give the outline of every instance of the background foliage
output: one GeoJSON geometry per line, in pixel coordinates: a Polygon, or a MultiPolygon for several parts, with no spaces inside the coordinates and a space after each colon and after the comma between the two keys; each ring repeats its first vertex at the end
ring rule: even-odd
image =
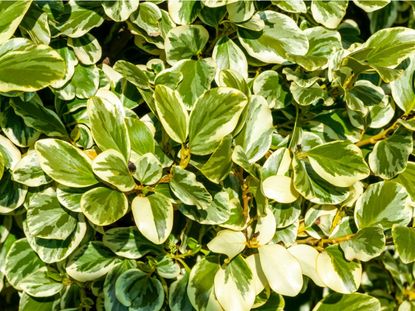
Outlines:
{"type": "Polygon", "coordinates": [[[415,233],[413,215],[415,204],[415,162],[413,142],[415,101],[414,86],[415,57],[414,2],[385,0],[321,1],[286,0],[269,1],[205,0],[199,1],[73,1],[4,1],[0,1],[0,290],[1,310],[80,310],[312,310],[415,310],[415,233]]]}

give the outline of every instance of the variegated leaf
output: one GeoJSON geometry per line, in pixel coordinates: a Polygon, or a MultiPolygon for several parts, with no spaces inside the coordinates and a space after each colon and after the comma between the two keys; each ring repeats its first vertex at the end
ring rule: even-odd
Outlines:
{"type": "Polygon", "coordinates": [[[94,280],[107,274],[115,265],[119,263],[119,259],[108,249],[100,242],[94,241],[95,242],[90,242],[77,250],[69,259],[66,266],[66,271],[70,277],[81,282],[85,282],[94,280]]]}
{"type": "Polygon", "coordinates": [[[128,200],[124,193],[105,187],[96,187],[84,193],[81,198],[81,211],[91,222],[99,226],[103,226],[111,224],[118,220],[126,214],[128,210],[128,200]]]}
{"type": "Polygon", "coordinates": [[[166,241],[172,229],[173,223],[173,207],[171,201],[166,197],[161,194],[156,193],[146,197],[135,197],[132,203],[131,208],[136,225],[143,236],[155,244],[161,244],[166,241]]]}
{"type": "MultiPolygon", "coordinates": [[[[13,180],[17,182],[21,183],[29,187],[38,187],[49,183],[53,180],[44,173],[41,167],[39,162],[38,155],[34,150],[29,150],[27,154],[17,163],[12,172],[13,180]]],[[[1,173],[0,176],[1,179],[1,173]]]]}
{"type": "Polygon", "coordinates": [[[0,27],[0,44],[11,38],[21,22],[25,14],[28,10],[31,5],[32,0],[26,1],[16,1],[12,2],[8,1],[0,1],[0,20],[2,21],[0,27]]]}
{"type": "Polygon", "coordinates": [[[231,88],[219,87],[205,92],[197,101],[190,115],[189,134],[189,144],[191,153],[199,155],[204,155],[212,153],[217,145],[224,137],[232,132],[236,126],[242,112],[247,103],[246,96],[241,92],[231,88]]]}
{"type": "Polygon", "coordinates": [[[35,147],[38,154],[40,164],[44,172],[56,181],[66,186],[78,188],[87,187],[98,183],[93,173],[91,166],[91,160],[83,153],[78,149],[74,147],[70,144],[61,140],[53,139],[44,139],[36,142],[35,147]]]}
{"type": "Polygon", "coordinates": [[[207,245],[210,251],[217,253],[223,254],[227,255],[230,260],[236,256],[245,249],[246,243],[246,239],[245,235],[241,232],[229,230],[222,230],[217,233],[216,237],[211,240],[207,245]]]}
{"type": "Polygon", "coordinates": [[[319,23],[323,25],[328,28],[334,29],[339,25],[346,13],[346,10],[348,5],[348,1],[343,0],[331,1],[325,1],[313,0],[311,6],[311,11],[314,19],[319,23]]]}
{"type": "Polygon", "coordinates": [[[101,179],[106,182],[115,187],[119,190],[125,192],[131,191],[136,185],[129,171],[126,161],[121,153],[113,149],[108,149],[100,154],[94,159],[92,164],[92,168],[95,174],[101,179]]]}

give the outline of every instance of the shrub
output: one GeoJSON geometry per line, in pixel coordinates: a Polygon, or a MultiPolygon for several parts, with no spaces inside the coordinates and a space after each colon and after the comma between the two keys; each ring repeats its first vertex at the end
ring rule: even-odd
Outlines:
{"type": "Polygon", "coordinates": [[[179,0],[159,1],[25,1],[0,1],[0,215],[0,301],[5,310],[61,310],[303,310],[411,310],[415,308],[415,232],[412,213],[415,205],[415,162],[413,145],[415,98],[413,78],[415,67],[414,3],[407,1],[295,1],[179,0]]]}

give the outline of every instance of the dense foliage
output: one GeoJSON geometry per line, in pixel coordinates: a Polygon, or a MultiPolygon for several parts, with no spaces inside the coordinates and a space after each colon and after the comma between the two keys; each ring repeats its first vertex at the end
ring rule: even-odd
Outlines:
{"type": "Polygon", "coordinates": [[[0,309],[5,310],[45,311],[56,310],[255,310],[415,310],[415,232],[413,214],[415,203],[415,163],[413,139],[415,128],[414,69],[415,65],[415,3],[410,1],[371,0],[303,1],[178,0],[158,1],[121,0],[115,1],[36,0],[14,1],[0,0],[0,309]]]}

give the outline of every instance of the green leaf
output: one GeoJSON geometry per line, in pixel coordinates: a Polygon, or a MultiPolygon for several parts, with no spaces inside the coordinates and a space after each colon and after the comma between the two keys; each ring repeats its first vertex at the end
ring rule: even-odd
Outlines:
{"type": "MultiPolygon", "coordinates": [[[[313,309],[313,311],[331,311],[346,310],[350,309],[364,311],[381,311],[381,305],[378,299],[368,295],[359,293],[345,294],[332,293],[321,300],[313,309]]],[[[375,1],[369,1],[372,2],[377,2],[375,1]]]]}
{"type": "Polygon", "coordinates": [[[160,162],[157,158],[153,153],[147,153],[137,158],[133,163],[134,163],[136,167],[136,171],[134,173],[134,177],[138,180],[143,184],[150,185],[157,183],[161,179],[162,175],[162,166],[160,162]]]}
{"type": "Polygon", "coordinates": [[[278,1],[273,1],[279,8],[287,12],[292,13],[306,13],[307,9],[307,8],[303,0],[276,0],[278,1]]]}
{"type": "Polygon", "coordinates": [[[392,228],[392,235],[395,248],[400,258],[404,264],[408,264],[415,261],[415,254],[414,250],[412,246],[415,241],[415,229],[403,226],[395,225],[392,228]]]}
{"type": "Polygon", "coordinates": [[[114,94],[108,91],[103,91],[96,96],[89,98],[87,109],[91,125],[91,130],[93,138],[97,145],[101,150],[114,149],[120,152],[126,160],[128,160],[130,151],[130,141],[127,132],[127,128],[124,121],[124,110],[120,101],[114,94]]]}
{"type": "MultiPolygon", "coordinates": [[[[0,92],[21,91],[29,92],[39,90],[63,78],[65,74],[65,63],[59,54],[48,46],[44,45],[36,45],[27,39],[21,38],[14,38],[0,44],[0,92]]],[[[6,6],[10,2],[5,2],[6,6]]]]}
{"type": "Polygon", "coordinates": [[[74,188],[66,187],[61,185],[57,185],[56,191],[57,197],[61,205],[62,205],[69,210],[75,212],[81,212],[80,208],[80,204],[81,198],[83,194],[87,190],[80,188],[74,188]]]}
{"type": "Polygon", "coordinates": [[[143,70],[131,63],[123,60],[118,60],[115,64],[113,68],[115,70],[121,74],[127,80],[134,85],[141,89],[148,89],[149,87],[149,83],[148,78],[143,70]]]}
{"type": "Polygon", "coordinates": [[[158,249],[154,244],[145,239],[143,235],[142,236],[136,227],[118,227],[116,228],[112,228],[106,231],[103,236],[103,241],[104,245],[110,249],[119,256],[131,259],[138,259],[144,256],[148,253],[154,250],[158,249]]]}
{"type": "Polygon", "coordinates": [[[13,181],[11,173],[7,169],[3,173],[2,179],[0,181],[0,214],[7,214],[11,212],[19,207],[24,203],[27,191],[27,187],[23,185],[13,181]]]}
{"type": "MultiPolygon", "coordinates": [[[[232,209],[237,209],[241,207],[236,204],[240,202],[238,200],[236,203],[235,198],[232,198],[228,191],[221,191],[216,194],[212,203],[205,209],[196,208],[195,206],[191,206],[182,204],[179,206],[179,210],[187,217],[193,220],[202,224],[222,224],[227,221],[228,221],[232,213],[232,209]]],[[[236,230],[240,228],[237,226],[236,230]]]]}
{"type": "Polygon", "coordinates": [[[309,28],[305,29],[304,32],[308,39],[309,43],[309,48],[306,54],[302,56],[300,55],[293,55],[289,58],[294,61],[300,65],[308,71],[312,71],[320,69],[325,68],[332,54],[342,48],[341,42],[341,38],[339,32],[326,29],[324,27],[316,26],[318,27],[309,28]]]}
{"type": "Polygon", "coordinates": [[[237,125],[240,116],[247,102],[245,95],[239,91],[229,88],[219,87],[205,92],[197,101],[190,115],[189,134],[189,142],[191,154],[204,155],[212,153],[217,145],[224,137],[232,132],[237,125]]]}
{"type": "Polygon", "coordinates": [[[215,65],[213,61],[209,59],[192,60],[188,59],[189,60],[181,60],[174,64],[172,68],[167,71],[176,75],[182,75],[182,78],[177,87],[176,90],[180,95],[187,109],[193,108],[196,101],[206,90],[210,89],[211,84],[215,76],[215,65]],[[189,90],[193,90],[190,93],[189,90]]]}
{"type": "Polygon", "coordinates": [[[218,80],[219,74],[221,70],[226,69],[230,69],[234,71],[239,73],[245,80],[248,76],[248,64],[244,52],[229,38],[224,36],[217,41],[212,53],[212,59],[216,62],[217,68],[216,80],[218,80]]]}
{"type": "Polygon", "coordinates": [[[331,289],[339,293],[348,294],[356,291],[360,286],[362,275],[362,267],[359,261],[347,261],[344,257],[339,245],[333,245],[328,247],[321,253],[317,256],[317,271],[322,281],[331,289]]]}
{"type": "Polygon", "coordinates": [[[212,198],[210,194],[206,189],[204,185],[196,180],[196,175],[178,166],[173,166],[172,171],[173,176],[170,183],[170,187],[173,192],[184,204],[191,205],[195,205],[201,209],[205,209],[212,203],[212,198]]]}
{"type": "Polygon", "coordinates": [[[282,88],[281,80],[279,75],[276,71],[267,70],[258,75],[255,79],[253,85],[253,91],[256,95],[260,95],[264,97],[267,101],[270,108],[283,109],[286,105],[285,99],[288,93],[282,88]]]}
{"type": "Polygon", "coordinates": [[[66,266],[66,273],[72,278],[80,282],[86,282],[95,280],[107,274],[113,267],[119,263],[119,259],[113,255],[113,253],[99,242],[95,241],[94,242],[90,242],[77,250],[69,259],[66,266]]]}
{"type": "Polygon", "coordinates": [[[215,256],[206,256],[198,262],[196,264],[191,270],[189,278],[189,283],[187,287],[187,294],[190,301],[194,308],[201,311],[212,310],[221,310],[222,308],[215,296],[214,287],[214,281],[216,273],[220,270],[219,257],[215,256]]]}
{"type": "Polygon", "coordinates": [[[335,186],[342,187],[349,187],[358,181],[368,177],[370,172],[368,166],[364,160],[361,150],[353,144],[347,141],[334,141],[313,148],[306,152],[309,161],[311,166],[318,175],[335,186]]]}
{"type": "Polygon", "coordinates": [[[22,118],[16,114],[11,106],[1,107],[0,118],[0,125],[3,132],[13,143],[15,145],[19,147],[24,147],[33,146],[34,142],[39,139],[40,133],[34,129],[27,126],[22,118]]]}
{"type": "Polygon", "coordinates": [[[209,34],[203,26],[199,25],[182,25],[184,26],[179,26],[172,29],[168,32],[165,41],[165,50],[166,54],[167,62],[172,65],[178,61],[184,59],[188,59],[201,53],[209,39],[209,34]]]}
{"type": "Polygon", "coordinates": [[[27,226],[30,233],[33,236],[46,239],[51,239],[64,240],[75,230],[77,222],[77,218],[63,208],[61,206],[56,196],[56,191],[52,188],[48,188],[41,192],[38,192],[32,195],[27,205],[27,226]]]}
{"type": "Polygon", "coordinates": [[[189,278],[189,275],[186,273],[184,276],[175,281],[170,285],[169,292],[169,298],[168,296],[170,310],[175,311],[190,311],[194,310],[188,298],[186,290],[189,278]]]}
{"type": "Polygon", "coordinates": [[[415,51],[415,30],[403,27],[396,27],[392,28],[388,28],[380,30],[374,34],[362,45],[360,49],[355,52],[349,55],[361,62],[365,62],[371,66],[380,67],[395,67],[399,64],[406,58],[412,55],[415,51]]]}
{"type": "Polygon", "coordinates": [[[409,63],[403,74],[397,79],[391,82],[390,84],[392,96],[395,102],[401,110],[402,109],[406,113],[408,113],[415,108],[415,95],[413,82],[413,78],[415,70],[415,57],[413,56],[407,60],[409,63]]]}
{"type": "Polygon", "coordinates": [[[5,161],[2,153],[0,153],[0,181],[2,178],[4,173],[5,165],[5,161]]]}
{"type": "Polygon", "coordinates": [[[81,210],[86,217],[93,223],[99,226],[109,225],[118,220],[126,214],[128,210],[128,202],[127,198],[123,193],[104,187],[97,187],[84,193],[81,199],[81,210]]]}
{"type": "MultiPolygon", "coordinates": [[[[99,3],[89,3],[89,5],[78,5],[79,1],[71,0],[65,10],[62,19],[64,22],[57,27],[61,34],[73,38],[77,38],[81,37],[87,33],[92,29],[101,25],[105,21],[99,9],[102,5],[99,3]]],[[[80,2],[84,4],[86,2],[80,2]]]]}
{"type": "Polygon", "coordinates": [[[23,222],[23,226],[24,232],[26,236],[31,247],[45,263],[53,263],[58,262],[63,260],[73,253],[77,249],[84,238],[86,234],[87,230],[87,225],[85,222],[84,218],[81,214],[79,217],[78,215],[78,220],[76,228],[72,234],[68,238],[64,240],[58,240],[44,239],[37,237],[32,236],[29,231],[27,224],[27,222],[23,222]]]}
{"type": "Polygon", "coordinates": [[[2,21],[0,27],[0,44],[6,41],[12,37],[32,3],[32,0],[27,1],[18,1],[14,2],[4,1],[0,2],[0,20],[2,21]]]}
{"type": "Polygon", "coordinates": [[[127,20],[130,15],[138,9],[139,5],[139,0],[119,0],[115,1],[108,1],[102,2],[102,5],[106,15],[116,22],[121,22],[127,20]]]}
{"type": "Polygon", "coordinates": [[[274,129],[272,122],[272,118],[271,109],[269,109],[267,103],[263,97],[253,95],[250,99],[248,106],[248,116],[245,122],[245,126],[243,128],[236,141],[243,149],[250,162],[255,162],[261,159],[266,153],[271,146],[271,142],[272,138],[271,135],[274,129]]]}
{"type": "Polygon", "coordinates": [[[87,65],[92,65],[96,63],[101,59],[102,55],[102,49],[97,39],[91,34],[88,33],[83,36],[79,38],[68,38],[68,46],[72,47],[77,57],[82,64],[87,65]]]}
{"type": "Polygon", "coordinates": [[[232,259],[244,250],[247,242],[245,236],[242,232],[229,230],[222,230],[217,233],[216,237],[211,240],[207,245],[210,251],[221,254],[224,254],[228,256],[230,260],[232,259]]]}
{"type": "Polygon", "coordinates": [[[31,100],[27,101],[23,101],[16,98],[12,99],[10,102],[16,114],[21,117],[26,125],[36,130],[49,136],[54,136],[62,138],[68,137],[68,135],[65,126],[60,119],[56,113],[52,110],[45,108],[39,97],[35,97],[31,100]]]}
{"type": "Polygon", "coordinates": [[[82,99],[87,99],[94,95],[97,91],[99,86],[99,72],[98,68],[94,65],[90,66],[86,66],[79,64],[75,66],[73,75],[69,82],[64,85],[64,87],[56,91],[60,98],[64,100],[71,100],[76,97],[82,99]]]}
{"type": "Polygon", "coordinates": [[[305,55],[309,47],[308,41],[306,36],[303,32],[297,25],[294,20],[286,15],[272,11],[262,11],[253,16],[256,16],[265,23],[263,30],[259,32],[241,28],[238,29],[238,37],[241,44],[245,49],[249,55],[265,63],[275,63],[279,64],[284,63],[287,59],[287,54],[298,55],[305,55]]]}
{"type": "Polygon", "coordinates": [[[395,182],[379,182],[374,184],[369,185],[365,192],[359,198],[356,203],[354,215],[356,224],[360,228],[372,227],[373,226],[380,225],[385,229],[391,228],[393,224],[407,225],[410,221],[412,216],[412,210],[410,207],[410,198],[405,188],[401,185],[395,182]]]}
{"type": "Polygon", "coordinates": [[[25,293],[22,293],[19,303],[19,311],[34,311],[32,310],[41,311],[48,311],[53,310],[54,305],[56,304],[55,297],[45,298],[35,298],[25,293]]]}
{"type": "Polygon", "coordinates": [[[8,252],[6,257],[4,270],[8,281],[12,286],[18,290],[22,290],[20,283],[22,280],[43,267],[44,267],[44,264],[32,249],[25,238],[16,241],[13,243],[8,252]]]}
{"type": "MultiPolygon", "coordinates": [[[[32,41],[37,44],[42,44],[49,45],[51,38],[51,33],[48,21],[48,14],[41,9],[38,5],[35,4],[30,6],[30,10],[27,11],[22,20],[19,26],[21,32],[31,38],[32,41]]],[[[30,3],[32,1],[28,1],[26,4],[30,3]]]]}
{"type": "Polygon", "coordinates": [[[381,227],[368,227],[362,229],[358,231],[356,235],[349,240],[340,243],[340,246],[344,253],[345,258],[350,261],[356,259],[362,261],[368,261],[374,258],[379,256],[385,249],[385,236],[381,227]]]}
{"type": "Polygon", "coordinates": [[[87,187],[98,183],[92,171],[90,159],[78,149],[74,147],[70,144],[61,140],[53,139],[43,139],[36,142],[35,147],[38,154],[40,164],[44,172],[56,181],[66,186],[78,188],[87,187]]]}
{"type": "Polygon", "coordinates": [[[413,143],[412,132],[402,127],[400,127],[390,136],[383,140],[377,142],[369,156],[369,164],[371,169],[374,174],[384,179],[390,179],[403,172],[406,168],[409,157],[413,150],[413,143]]]}
{"type": "Polygon", "coordinates": [[[356,111],[360,111],[366,114],[366,106],[376,106],[381,104],[385,96],[384,92],[382,88],[374,85],[374,84],[367,80],[358,80],[350,90],[346,90],[345,95],[345,99],[348,107],[352,110],[356,111]]]}
{"type": "Polygon", "coordinates": [[[189,117],[185,107],[178,93],[175,91],[165,86],[161,85],[157,85],[154,92],[155,104],[156,108],[159,119],[167,133],[173,140],[179,143],[185,143],[188,133],[189,117]]]}
{"type": "Polygon", "coordinates": [[[175,23],[181,25],[186,25],[190,24],[195,20],[200,9],[200,3],[196,1],[171,0],[168,0],[168,9],[170,16],[175,23]]]}
{"type": "Polygon", "coordinates": [[[398,175],[398,177],[393,180],[393,181],[397,182],[405,187],[407,191],[410,195],[413,201],[415,202],[415,162],[408,162],[405,171],[398,175]]]}
{"type": "Polygon", "coordinates": [[[126,117],[125,120],[129,137],[131,142],[131,150],[139,155],[143,155],[147,153],[154,153],[155,149],[155,141],[152,133],[149,128],[145,124],[145,123],[138,119],[126,117]]]}
{"type": "Polygon", "coordinates": [[[164,256],[158,258],[157,263],[156,269],[159,276],[166,279],[176,279],[179,275],[181,271],[181,269],[178,263],[172,258],[168,255],[164,255],[164,256]]]}
{"type": "Polygon", "coordinates": [[[348,1],[343,0],[333,1],[325,1],[313,0],[311,6],[311,10],[313,18],[319,23],[328,28],[334,29],[339,25],[346,13],[346,10],[348,5],[348,1]]]}
{"type": "Polygon", "coordinates": [[[294,157],[292,164],[294,175],[293,180],[295,189],[305,198],[316,204],[338,204],[344,201],[348,196],[348,189],[344,188],[336,187],[329,183],[318,175],[313,169],[310,164],[294,157]]]}
{"type": "Polygon", "coordinates": [[[2,156],[4,163],[4,167],[13,169],[21,159],[21,154],[19,150],[10,140],[5,137],[1,135],[0,136],[0,152],[2,156]]]}
{"type": "MultiPolygon", "coordinates": [[[[27,154],[17,163],[12,172],[12,177],[14,181],[21,183],[29,187],[38,187],[47,184],[51,182],[51,178],[45,174],[40,166],[37,153],[33,150],[29,150],[27,154]]],[[[0,174],[1,179],[2,174],[0,174]]]]}
{"type": "Polygon", "coordinates": [[[230,171],[232,166],[232,162],[231,158],[232,154],[232,139],[231,135],[226,135],[220,143],[217,148],[203,165],[200,169],[201,173],[212,182],[217,183],[226,178],[230,171]]]}
{"type": "Polygon", "coordinates": [[[353,0],[354,3],[359,7],[369,13],[380,9],[384,7],[390,3],[392,1],[390,0],[353,0]]]}
{"type": "Polygon", "coordinates": [[[258,248],[259,257],[262,270],[272,290],[279,294],[292,297],[298,295],[303,285],[303,280],[301,267],[298,261],[286,249],[286,248],[278,244],[268,244],[258,248]],[[278,257],[278,261],[274,260],[278,257]]]}
{"type": "Polygon", "coordinates": [[[138,269],[131,269],[122,273],[117,279],[115,287],[116,298],[125,306],[129,307],[130,311],[152,310],[157,311],[162,308],[164,301],[164,292],[161,282],[155,278],[149,276],[144,272],[138,269]]]}
{"type": "Polygon", "coordinates": [[[119,302],[116,296],[116,281],[120,275],[130,269],[135,268],[135,264],[131,261],[123,261],[122,263],[111,270],[106,276],[103,289],[104,295],[104,304],[105,310],[127,311],[130,310],[119,302]]]}
{"type": "Polygon", "coordinates": [[[101,179],[106,182],[115,187],[120,191],[125,192],[131,191],[136,185],[130,173],[126,162],[122,154],[117,151],[113,149],[109,149],[99,154],[94,160],[93,159],[92,168],[95,174],[101,179]]]}
{"type": "Polygon", "coordinates": [[[52,279],[48,275],[48,268],[44,267],[37,270],[24,278],[20,280],[19,285],[23,291],[30,295],[34,297],[48,297],[53,296],[59,293],[64,287],[62,283],[52,279]]]}
{"type": "Polygon", "coordinates": [[[242,257],[238,256],[232,260],[229,264],[219,270],[216,274],[214,280],[215,293],[218,300],[222,307],[226,310],[251,310],[255,299],[255,290],[252,273],[248,265],[242,257]]]}
{"type": "Polygon", "coordinates": [[[131,205],[134,221],[142,235],[155,244],[161,244],[165,242],[171,232],[173,224],[173,207],[170,199],[161,194],[156,193],[146,197],[141,197],[139,196],[135,197],[131,205]]]}

